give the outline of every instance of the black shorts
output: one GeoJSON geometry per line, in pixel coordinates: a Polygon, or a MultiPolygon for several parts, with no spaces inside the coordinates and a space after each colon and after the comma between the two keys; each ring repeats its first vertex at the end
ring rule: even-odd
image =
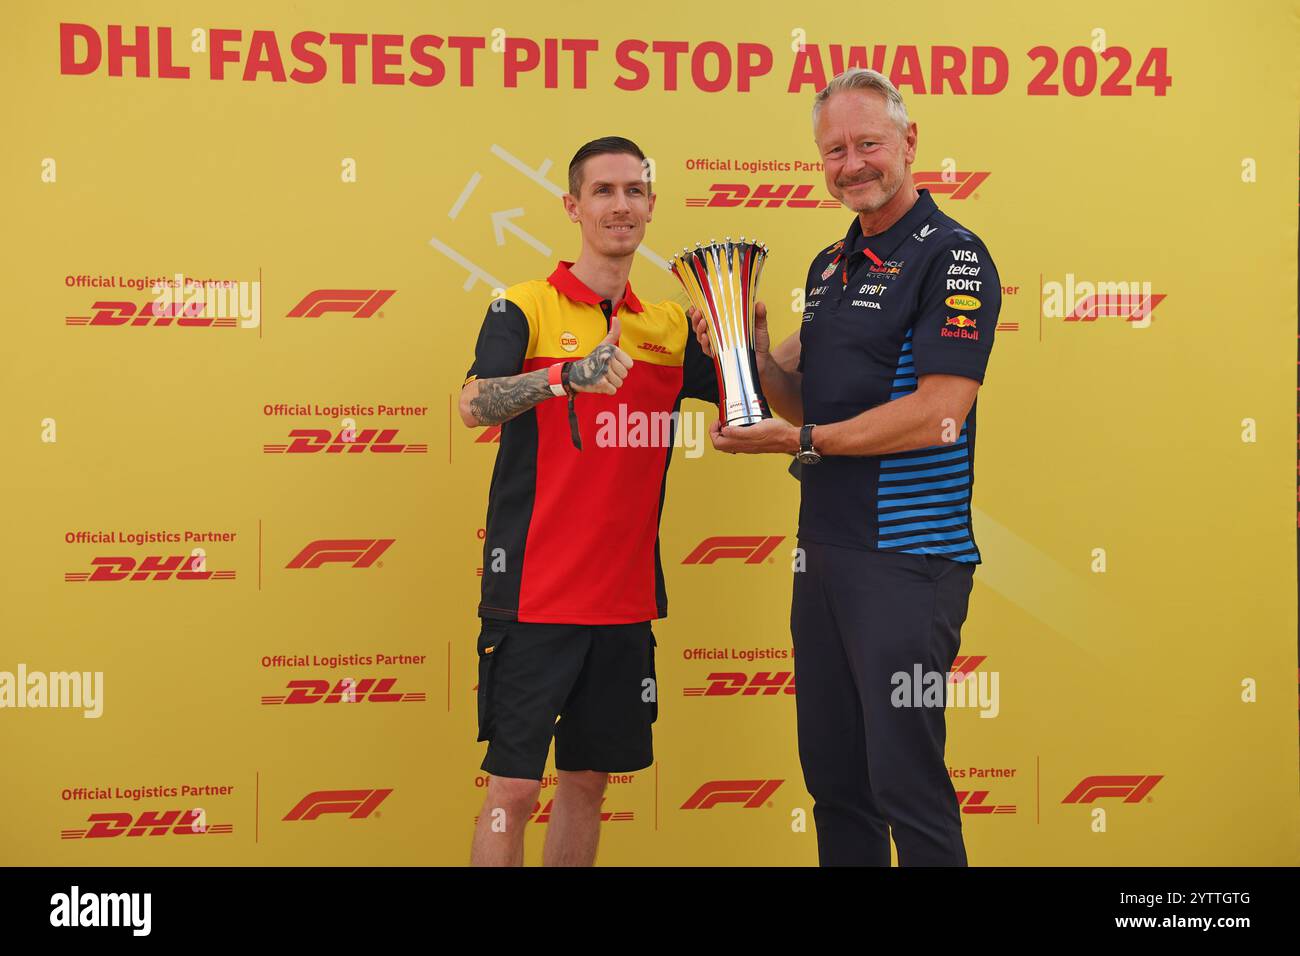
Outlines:
{"type": "Polygon", "coordinates": [[[541,780],[553,736],[556,744],[556,766],[558,770],[621,773],[644,769],[653,763],[651,724],[657,719],[657,687],[654,655],[655,643],[650,622],[614,625],[579,625],[506,622],[484,619],[478,642],[479,672],[478,700],[479,740],[490,742],[481,769],[495,776],[541,780]]]}

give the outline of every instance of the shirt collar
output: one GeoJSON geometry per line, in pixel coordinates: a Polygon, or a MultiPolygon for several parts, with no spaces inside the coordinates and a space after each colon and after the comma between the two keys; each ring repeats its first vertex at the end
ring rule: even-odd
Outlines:
{"type": "MultiPolygon", "coordinates": [[[[547,280],[569,299],[579,302],[598,305],[606,299],[589,288],[570,271],[574,262],[561,260],[547,280]]],[[[645,310],[633,291],[629,281],[625,287],[622,304],[636,314],[645,310]]]]}
{"type": "Polygon", "coordinates": [[[896,222],[882,233],[868,237],[862,236],[860,219],[855,216],[846,235],[844,248],[853,253],[868,249],[874,257],[882,257],[892,253],[906,235],[916,230],[937,208],[935,203],[928,189],[920,189],[916,200],[911,208],[896,222]]]}

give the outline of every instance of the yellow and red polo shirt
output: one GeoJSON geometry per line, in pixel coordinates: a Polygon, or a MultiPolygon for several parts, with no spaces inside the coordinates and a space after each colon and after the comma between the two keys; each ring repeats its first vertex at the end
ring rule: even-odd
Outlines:
{"type": "Polygon", "coordinates": [[[642,304],[628,283],[618,311],[570,272],[572,262],[562,261],[548,278],[511,286],[487,310],[466,381],[510,376],[586,357],[608,333],[612,313],[622,323],[619,345],[635,363],[616,395],[580,393],[573,399],[583,449],[572,444],[566,398],[554,397],[504,423],[490,487],[485,539],[480,617],[524,622],[590,624],[636,623],[667,616],[667,599],[659,553],[658,531],[670,453],[683,397],[718,403],[718,383],[713,362],[702,352],[679,303],[642,304]]]}

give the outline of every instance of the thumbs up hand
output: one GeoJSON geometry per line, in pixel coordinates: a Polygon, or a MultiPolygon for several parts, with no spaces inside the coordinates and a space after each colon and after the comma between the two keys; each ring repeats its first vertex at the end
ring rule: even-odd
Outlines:
{"type": "Polygon", "coordinates": [[[632,358],[617,345],[621,332],[619,317],[615,316],[611,318],[609,333],[586,357],[573,363],[569,373],[569,385],[575,392],[591,392],[613,395],[623,383],[633,364],[632,358]]]}

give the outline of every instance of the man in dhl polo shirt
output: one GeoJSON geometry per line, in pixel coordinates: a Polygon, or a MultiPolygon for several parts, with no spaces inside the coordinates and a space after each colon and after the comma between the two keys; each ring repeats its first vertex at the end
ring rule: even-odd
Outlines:
{"type": "Polygon", "coordinates": [[[471,850],[473,865],[522,865],[524,828],[536,804],[552,736],[559,779],[543,849],[544,865],[592,865],[595,855],[607,776],[649,767],[657,702],[651,620],[666,616],[667,603],[658,545],[658,528],[677,413],[684,396],[718,402],[717,373],[690,332],[683,309],[675,303],[643,304],[627,280],[655,204],[644,153],[631,140],[607,136],[580,147],[570,164],[565,212],[581,228],[582,246],[576,262],[561,261],[548,278],[511,286],[487,311],[458,407],[467,427],[502,424],[501,440],[490,486],[483,563],[478,701],[480,741],[489,741],[482,768],[491,775],[471,850]],[[620,434],[611,421],[641,423],[620,434]]]}

